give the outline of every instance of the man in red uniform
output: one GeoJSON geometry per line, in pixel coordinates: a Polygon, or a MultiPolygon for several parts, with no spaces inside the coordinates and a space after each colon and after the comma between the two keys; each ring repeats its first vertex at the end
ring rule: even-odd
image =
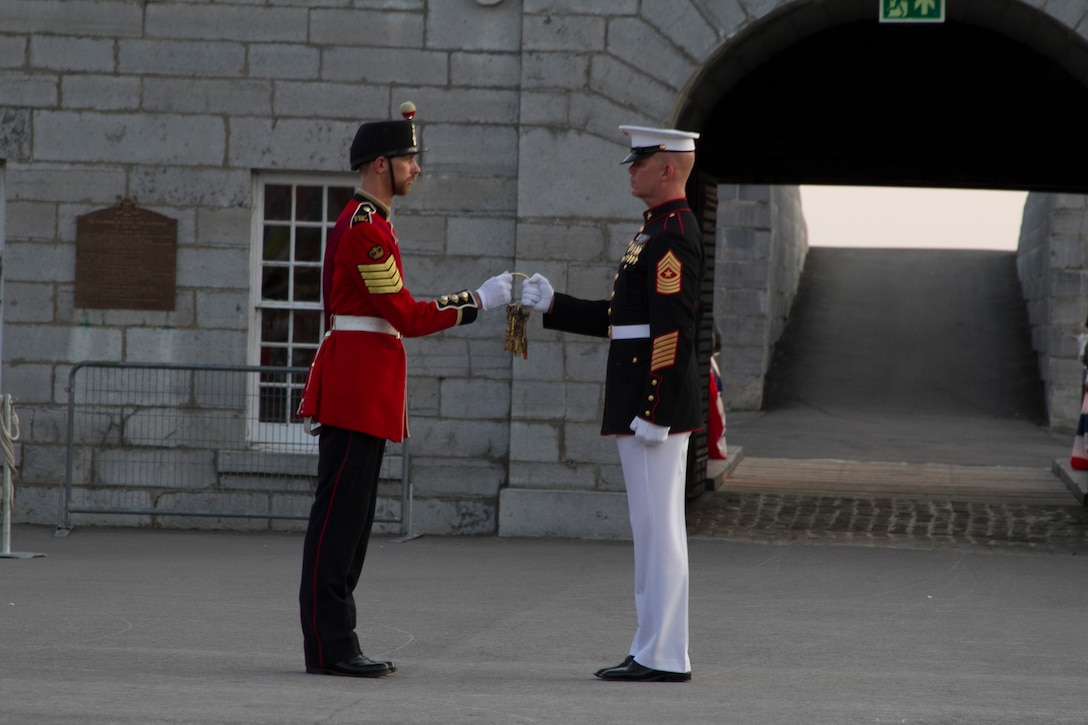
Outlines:
{"type": "Polygon", "coordinates": [[[387,439],[399,443],[407,434],[406,405],[406,358],[401,338],[422,336],[475,321],[479,311],[504,306],[510,299],[512,276],[507,272],[488,279],[475,293],[465,290],[430,301],[415,300],[404,283],[400,248],[390,218],[393,196],[408,194],[421,171],[416,155],[419,151],[413,122],[415,107],[406,102],[401,109],[404,120],[363,123],[358,130],[350,149],[350,169],[360,171],[360,186],[340,216],[326,246],[323,271],[323,298],[327,330],[312,364],[297,414],[317,429],[319,440],[318,480],[304,544],[299,603],[307,673],[376,678],[396,671],[393,662],[372,660],[363,655],[355,630],[356,611],[353,593],[360,578],[375,513],[378,478],[387,439]]]}

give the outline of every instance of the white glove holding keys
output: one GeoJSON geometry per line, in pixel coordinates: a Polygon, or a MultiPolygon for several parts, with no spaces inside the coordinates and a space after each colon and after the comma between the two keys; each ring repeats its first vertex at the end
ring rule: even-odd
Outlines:
{"type": "Polygon", "coordinates": [[[486,311],[507,304],[511,301],[512,285],[512,274],[508,271],[489,279],[482,284],[480,288],[476,290],[476,295],[480,302],[480,309],[486,311]]]}
{"type": "Polygon", "coordinates": [[[554,296],[554,291],[548,280],[540,274],[535,274],[523,284],[521,305],[528,307],[537,312],[547,313],[550,309],[554,296]]]}

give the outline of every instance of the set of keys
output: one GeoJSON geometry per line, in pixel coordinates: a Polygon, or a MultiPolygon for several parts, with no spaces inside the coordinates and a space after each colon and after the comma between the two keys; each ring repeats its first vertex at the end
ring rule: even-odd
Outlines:
{"type": "MultiPolygon", "coordinates": [[[[509,351],[526,359],[528,355],[528,348],[526,332],[526,327],[530,314],[531,309],[516,303],[508,303],[507,308],[507,321],[504,345],[504,350],[509,351]]],[[[514,271],[511,275],[529,279],[528,275],[514,271]]]]}

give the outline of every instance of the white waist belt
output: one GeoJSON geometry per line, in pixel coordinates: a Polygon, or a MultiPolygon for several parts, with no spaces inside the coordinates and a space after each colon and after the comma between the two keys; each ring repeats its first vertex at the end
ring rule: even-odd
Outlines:
{"type": "Polygon", "coordinates": [[[614,340],[639,339],[650,338],[650,328],[649,324],[641,324],[639,325],[614,325],[610,326],[610,338],[614,340]]]}
{"type": "Polygon", "coordinates": [[[400,337],[400,333],[387,321],[383,318],[367,316],[352,316],[334,315],[332,322],[332,329],[339,331],[356,331],[380,333],[400,337]]]}

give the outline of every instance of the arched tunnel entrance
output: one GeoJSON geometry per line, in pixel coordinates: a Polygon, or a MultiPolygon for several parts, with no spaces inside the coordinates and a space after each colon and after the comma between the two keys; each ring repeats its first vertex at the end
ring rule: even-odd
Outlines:
{"type": "MultiPolygon", "coordinates": [[[[1088,50],[1082,38],[1031,7],[1001,0],[965,8],[949,7],[945,24],[880,25],[873,2],[845,2],[787,7],[728,42],[687,89],[677,117],[679,127],[701,130],[699,169],[717,183],[737,186],[813,184],[1026,190],[1088,194],[1088,137],[1081,128],[1088,115],[1088,50]]],[[[952,463],[1011,465],[1041,457],[1045,463],[1070,440],[1045,429],[1045,403],[1016,274],[1016,255],[988,254],[819,252],[810,254],[786,332],[766,377],[763,414],[754,436],[729,438],[769,448],[754,454],[812,458],[845,457],[890,461],[920,460],[911,456],[943,455],[952,463]],[[876,296],[847,303],[832,296],[846,291],[839,274],[871,279],[876,296]],[[879,296],[894,290],[879,281],[889,270],[913,286],[893,300],[879,296]],[[952,310],[964,313],[962,334],[945,337],[934,321],[948,322],[952,310]],[[856,346],[821,358],[796,358],[835,345],[856,346]],[[979,440],[973,451],[956,450],[963,440],[979,440]],[[839,316],[834,326],[816,326],[828,314],[839,316]],[[828,439],[831,419],[837,419],[838,440],[828,439]],[[786,408],[797,414],[789,421],[774,414],[786,408]],[[938,418],[951,420],[952,432],[934,424],[938,418]],[[895,327],[895,319],[909,321],[910,329],[895,327]],[[850,325],[855,335],[836,335],[850,325]]]]}
{"type": "Polygon", "coordinates": [[[700,145],[700,167],[723,183],[764,184],[833,184],[1008,189],[1088,193],[1088,138],[1083,129],[1088,113],[1088,51],[1082,38],[1018,3],[999,1],[973,4],[970,16],[956,17],[951,6],[947,22],[939,24],[879,24],[875,17],[875,3],[845,1],[835,5],[842,12],[855,8],[840,24],[828,25],[830,18],[807,18],[805,7],[767,20],[722,51],[688,92],[690,101],[680,123],[704,130],[700,145]],[[775,41],[785,32],[780,26],[808,28],[810,34],[774,51],[775,41]],[[999,21],[1008,26],[1001,31],[990,27],[999,21]]]}

